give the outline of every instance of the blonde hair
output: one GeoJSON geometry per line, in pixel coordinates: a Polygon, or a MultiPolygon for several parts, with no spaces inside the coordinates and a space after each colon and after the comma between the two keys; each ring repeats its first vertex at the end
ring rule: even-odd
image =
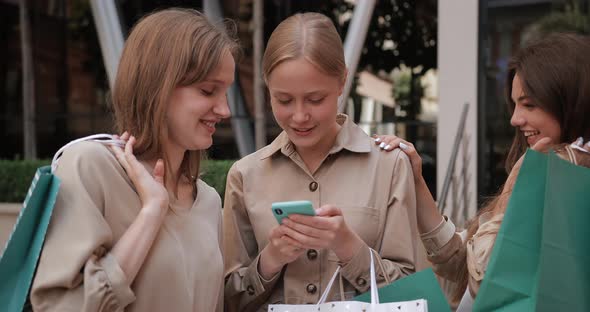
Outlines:
{"type": "Polygon", "coordinates": [[[324,15],[317,13],[298,13],[281,22],[273,32],[268,42],[262,61],[263,78],[267,82],[272,71],[280,64],[285,61],[297,59],[302,57],[309,62],[328,75],[338,77],[343,83],[346,76],[346,67],[343,49],[342,41],[334,25],[330,19],[324,15]]]}
{"type": "MultiPolygon", "coordinates": [[[[173,91],[178,86],[185,86],[204,80],[217,66],[224,53],[230,52],[235,58],[239,52],[238,44],[224,29],[210,23],[203,14],[195,10],[173,8],[153,13],[142,18],[134,27],[126,41],[119,65],[112,96],[116,128],[118,132],[128,131],[138,139],[133,151],[141,158],[163,158],[169,170],[169,161],[163,150],[162,143],[166,129],[165,118],[166,107],[173,91]]],[[[202,156],[201,151],[187,151],[184,156],[177,179],[176,186],[183,175],[193,181],[198,177],[200,161],[202,156]]],[[[192,186],[196,193],[196,183],[192,186]]]]}

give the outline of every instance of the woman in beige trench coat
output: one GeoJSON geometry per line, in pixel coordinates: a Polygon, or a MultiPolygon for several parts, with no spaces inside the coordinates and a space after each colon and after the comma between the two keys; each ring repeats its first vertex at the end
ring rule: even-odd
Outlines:
{"type": "MultiPolygon", "coordinates": [[[[263,59],[264,78],[268,86],[273,114],[283,131],[272,143],[235,163],[228,174],[224,211],[224,232],[226,287],[226,305],[230,311],[266,311],[267,304],[280,303],[296,304],[316,303],[337,267],[341,266],[342,292],[347,300],[369,288],[370,251],[375,253],[380,271],[379,283],[400,278],[415,272],[417,252],[416,200],[411,166],[407,157],[402,152],[382,153],[373,143],[372,139],[347,116],[337,113],[337,103],[347,76],[341,40],[332,22],[325,16],[315,13],[296,14],[282,22],[271,35],[263,59]],[[293,215],[278,225],[271,211],[272,202],[309,199],[316,209],[316,216],[293,215]]],[[[341,300],[339,286],[329,294],[328,300],[341,300]]]]}

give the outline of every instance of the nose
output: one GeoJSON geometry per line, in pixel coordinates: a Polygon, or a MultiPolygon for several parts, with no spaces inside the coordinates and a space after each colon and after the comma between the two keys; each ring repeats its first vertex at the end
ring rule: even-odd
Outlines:
{"type": "Polygon", "coordinates": [[[303,104],[299,103],[294,106],[296,106],[292,118],[295,123],[303,123],[309,120],[309,114],[307,110],[303,104]]]}
{"type": "Polygon", "coordinates": [[[516,106],[512,115],[510,122],[513,127],[521,127],[527,122],[522,114],[520,109],[516,106]]]}
{"type": "Polygon", "coordinates": [[[221,118],[224,119],[224,118],[228,118],[231,116],[231,112],[229,108],[227,99],[227,95],[225,95],[219,100],[213,108],[213,112],[221,118]]]}

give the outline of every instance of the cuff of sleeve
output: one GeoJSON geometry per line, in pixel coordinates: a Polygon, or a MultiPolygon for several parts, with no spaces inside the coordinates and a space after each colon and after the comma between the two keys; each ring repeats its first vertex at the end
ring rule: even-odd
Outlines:
{"type": "Polygon", "coordinates": [[[108,253],[104,257],[100,259],[100,263],[103,268],[105,272],[113,292],[123,308],[135,301],[136,298],[127,281],[125,274],[116,260],[115,257],[108,253]]]}
{"type": "Polygon", "coordinates": [[[451,240],[455,233],[456,229],[455,225],[445,216],[444,217],[440,224],[435,227],[432,231],[420,235],[424,245],[429,255],[431,255],[435,253],[444,246],[451,240]]]}
{"type": "Polygon", "coordinates": [[[246,274],[247,278],[244,280],[246,284],[245,287],[247,294],[253,297],[256,297],[264,293],[270,289],[272,289],[278,280],[281,273],[280,271],[276,274],[269,280],[264,279],[258,271],[258,267],[260,259],[260,255],[258,255],[248,268],[246,274]]]}
{"type": "Polygon", "coordinates": [[[361,292],[364,292],[368,290],[370,286],[370,256],[369,252],[372,252],[368,245],[363,244],[348,263],[341,263],[342,268],[341,271],[341,275],[353,285],[357,289],[361,292]]]}

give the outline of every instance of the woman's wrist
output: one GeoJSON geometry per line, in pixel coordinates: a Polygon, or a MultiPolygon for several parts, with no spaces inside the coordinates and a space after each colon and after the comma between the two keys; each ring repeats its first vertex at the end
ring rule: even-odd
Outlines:
{"type": "Polygon", "coordinates": [[[336,255],[340,261],[340,262],[347,263],[351,260],[358,251],[364,244],[364,241],[355,233],[351,231],[348,231],[344,238],[340,240],[340,244],[337,245],[333,250],[336,255]]]}
{"type": "Polygon", "coordinates": [[[143,205],[140,211],[141,215],[142,214],[149,218],[154,218],[163,219],[163,218],[166,214],[168,207],[163,205],[164,204],[152,203],[147,203],[143,205]]]}
{"type": "Polygon", "coordinates": [[[280,261],[273,256],[272,251],[268,248],[272,248],[267,245],[261,252],[258,264],[258,272],[264,279],[269,280],[280,271],[285,264],[280,261]]]}
{"type": "Polygon", "coordinates": [[[418,226],[420,233],[427,233],[434,229],[440,223],[443,218],[442,214],[438,210],[437,206],[432,196],[425,181],[422,179],[416,186],[416,198],[418,226]]]}

